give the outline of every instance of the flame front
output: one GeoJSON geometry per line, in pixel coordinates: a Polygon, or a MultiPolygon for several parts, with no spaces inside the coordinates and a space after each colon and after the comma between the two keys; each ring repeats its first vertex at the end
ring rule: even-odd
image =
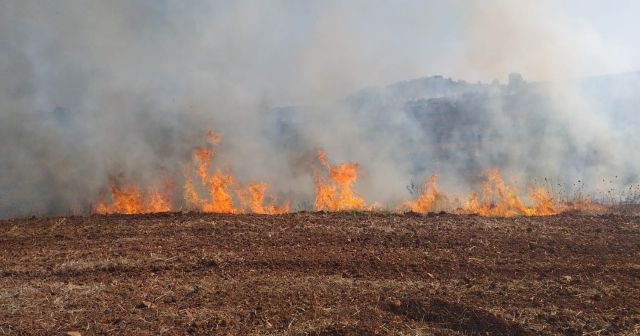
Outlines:
{"type": "MultiPolygon", "coordinates": [[[[210,174],[210,163],[213,158],[213,148],[199,147],[193,150],[193,162],[195,166],[195,171],[202,185],[208,194],[209,198],[201,198],[189,174],[185,174],[184,198],[186,202],[186,206],[193,209],[204,212],[229,213],[237,213],[238,211],[234,206],[232,196],[229,191],[235,180],[232,175],[223,173],[219,170],[210,174]]],[[[212,147],[216,147],[219,141],[219,137],[211,132],[207,132],[207,139],[212,147]]]]}
{"type": "MultiPolygon", "coordinates": [[[[214,151],[220,141],[220,137],[212,131],[207,131],[205,135],[208,145],[195,148],[192,153],[192,164],[184,168],[183,208],[204,212],[221,213],[244,213],[277,214],[289,212],[288,202],[278,207],[272,197],[270,203],[265,204],[266,194],[268,187],[267,183],[259,182],[249,183],[245,189],[239,188],[236,179],[231,173],[216,169],[212,169],[211,164],[214,157],[214,151]],[[240,202],[240,208],[235,205],[235,198],[240,202]]],[[[112,213],[131,214],[149,213],[173,211],[179,209],[172,206],[168,192],[159,192],[157,188],[152,186],[145,193],[141,192],[141,188],[134,184],[121,186],[115,182],[111,185],[110,191],[111,204],[106,203],[103,196],[99,197],[97,205],[93,207],[93,213],[108,214],[112,213]]]]}
{"type": "Polygon", "coordinates": [[[496,217],[529,216],[545,216],[557,214],[570,210],[587,211],[603,211],[604,207],[584,198],[570,202],[561,202],[554,199],[547,190],[539,186],[533,185],[528,186],[527,202],[519,197],[518,189],[505,183],[498,169],[490,169],[483,173],[484,180],[481,184],[479,190],[472,193],[461,207],[455,208],[449,198],[439,190],[437,183],[437,176],[433,175],[421,185],[418,195],[415,200],[404,203],[399,209],[403,211],[412,211],[424,213],[439,210],[447,210],[453,213],[466,214],[476,214],[481,216],[496,217]]]}
{"type": "Polygon", "coordinates": [[[480,193],[473,193],[467,201],[463,210],[466,212],[478,214],[482,216],[510,217],[517,215],[522,215],[529,216],[534,215],[534,210],[526,205],[518,196],[517,190],[513,189],[505,183],[501,176],[500,172],[496,169],[486,170],[484,174],[486,179],[482,184],[480,193]]]}
{"type": "Polygon", "coordinates": [[[148,213],[167,212],[172,210],[167,194],[160,193],[156,187],[149,188],[146,193],[142,193],[137,185],[129,185],[119,186],[116,182],[112,182],[110,193],[112,201],[110,205],[104,202],[103,196],[94,207],[94,212],[100,214],[109,214],[113,213],[128,214],[148,213]]]}
{"type": "Polygon", "coordinates": [[[266,183],[251,183],[244,189],[238,189],[236,192],[240,200],[243,211],[259,214],[281,214],[289,212],[289,205],[286,203],[279,207],[275,205],[275,200],[265,205],[265,197],[268,186],[266,183]]]}
{"type": "MultiPolygon", "coordinates": [[[[182,190],[182,205],[175,206],[177,198],[172,195],[173,185],[170,181],[152,184],[144,189],[136,184],[123,184],[116,180],[111,181],[109,192],[101,195],[92,209],[94,213],[103,214],[119,213],[131,214],[165,212],[183,209],[205,212],[226,213],[282,214],[289,212],[289,202],[278,205],[274,196],[268,196],[269,184],[262,182],[239,183],[230,170],[211,166],[221,138],[211,130],[205,133],[206,144],[192,149],[192,162],[184,167],[184,182],[182,190]]],[[[434,211],[447,211],[452,213],[499,217],[552,215],[572,210],[597,212],[606,210],[604,206],[595,203],[585,197],[569,201],[557,201],[544,187],[529,185],[525,198],[520,198],[521,193],[516,187],[505,183],[498,169],[489,169],[482,174],[484,179],[477,190],[466,197],[450,197],[439,189],[437,175],[433,175],[420,185],[415,199],[401,203],[396,211],[411,211],[423,213],[434,211]]],[[[359,164],[351,162],[331,165],[324,150],[317,150],[315,166],[322,169],[312,169],[311,174],[315,187],[314,209],[318,211],[375,210],[378,206],[369,206],[366,201],[353,190],[358,176],[359,164]]]]}
{"type": "Polygon", "coordinates": [[[325,169],[326,176],[317,171],[312,171],[316,194],[314,205],[317,211],[325,210],[330,211],[355,210],[366,210],[370,209],[362,198],[353,192],[352,188],[357,179],[358,167],[358,163],[345,163],[334,165],[330,164],[324,151],[318,149],[316,157],[321,166],[325,169]]]}
{"type": "Polygon", "coordinates": [[[438,176],[434,174],[422,183],[417,190],[418,194],[416,200],[405,202],[397,209],[401,211],[411,211],[423,213],[435,210],[439,202],[442,208],[446,208],[448,201],[447,197],[442,193],[439,190],[437,182],[438,176]]]}

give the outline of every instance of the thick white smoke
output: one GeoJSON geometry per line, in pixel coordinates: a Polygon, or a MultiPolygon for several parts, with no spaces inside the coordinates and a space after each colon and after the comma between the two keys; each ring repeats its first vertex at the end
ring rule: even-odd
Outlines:
{"type": "Polygon", "coordinates": [[[618,175],[624,183],[633,183],[637,169],[638,118],[631,112],[638,104],[638,76],[606,77],[585,82],[568,78],[620,70],[630,57],[606,42],[588,22],[576,22],[559,2],[499,1],[278,1],[111,1],[105,2],[0,0],[0,217],[40,214],[64,214],[71,208],[84,211],[113,178],[144,183],[163,175],[180,177],[193,147],[201,143],[204,130],[210,128],[223,136],[216,162],[233,171],[242,181],[259,180],[269,182],[280,196],[290,199],[293,206],[307,204],[314,193],[307,160],[316,148],[324,147],[333,161],[359,161],[363,171],[357,187],[368,200],[391,206],[408,196],[405,185],[438,171],[452,189],[463,189],[481,169],[498,166],[522,179],[549,176],[568,182],[581,178],[592,183],[618,175]],[[525,79],[554,82],[527,86],[520,91],[504,86],[448,84],[436,79],[437,89],[414,81],[375,89],[400,80],[439,74],[472,81],[505,78],[512,71],[521,72],[525,79]],[[428,112],[441,105],[454,110],[469,123],[465,124],[452,116],[439,125],[428,112]],[[526,106],[529,98],[535,104],[518,118],[513,107],[526,106]],[[474,117],[469,111],[476,99],[482,112],[474,117]],[[476,136],[475,146],[469,145],[469,134],[476,136]]]}

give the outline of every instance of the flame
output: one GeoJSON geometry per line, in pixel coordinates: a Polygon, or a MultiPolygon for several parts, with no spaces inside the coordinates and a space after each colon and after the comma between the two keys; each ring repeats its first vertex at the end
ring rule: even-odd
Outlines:
{"type": "MultiPolygon", "coordinates": [[[[208,145],[194,148],[192,154],[192,166],[185,167],[184,174],[183,197],[185,206],[190,209],[204,212],[227,213],[239,213],[250,212],[264,214],[276,214],[289,212],[288,202],[280,206],[276,206],[274,201],[264,204],[268,187],[267,183],[257,182],[248,184],[246,189],[237,188],[238,183],[232,174],[218,169],[213,171],[211,164],[214,157],[216,147],[220,141],[220,136],[209,130],[205,134],[208,145]],[[234,204],[233,189],[241,204],[240,209],[234,204]],[[193,176],[197,177],[194,182],[193,176]],[[201,192],[206,196],[201,196],[201,192]]],[[[115,182],[111,184],[111,204],[105,203],[105,196],[100,196],[97,203],[93,208],[94,213],[106,214],[110,213],[133,214],[171,211],[175,209],[171,204],[168,192],[161,192],[155,187],[151,187],[143,193],[140,187],[134,184],[121,186],[115,182]]]]}
{"type": "Polygon", "coordinates": [[[492,169],[485,172],[486,181],[483,184],[479,198],[477,193],[472,195],[467,201],[463,211],[467,213],[474,213],[483,216],[508,217],[517,216],[545,216],[558,214],[569,210],[586,211],[604,211],[604,207],[584,198],[570,201],[561,201],[555,200],[547,190],[539,186],[534,185],[530,185],[527,197],[530,205],[527,206],[518,196],[518,190],[507,185],[502,178],[500,172],[496,169],[492,169]]]}
{"type": "Polygon", "coordinates": [[[595,203],[591,200],[585,197],[582,197],[575,199],[565,203],[564,206],[563,211],[573,211],[594,212],[602,212],[606,210],[606,206],[599,204],[595,203]]]}
{"type": "Polygon", "coordinates": [[[224,173],[219,170],[210,174],[210,164],[214,155],[214,149],[219,143],[220,137],[210,130],[206,132],[205,136],[211,147],[196,147],[193,151],[193,162],[195,166],[195,171],[202,185],[209,197],[208,198],[201,198],[189,174],[185,174],[184,197],[187,206],[203,212],[228,213],[236,213],[238,212],[233,203],[233,199],[229,189],[236,183],[232,175],[224,173]]]}
{"type": "Polygon", "coordinates": [[[235,208],[230,190],[231,186],[236,183],[234,177],[218,171],[210,175],[207,174],[203,176],[202,184],[208,194],[208,198],[201,198],[188,176],[185,180],[185,193],[184,197],[188,207],[190,206],[196,210],[204,212],[227,213],[238,213],[238,210],[235,208]]]}
{"type": "Polygon", "coordinates": [[[205,136],[209,143],[209,147],[196,147],[193,152],[193,160],[195,167],[195,172],[199,179],[201,185],[206,191],[208,198],[201,198],[188,172],[185,174],[184,197],[187,206],[203,212],[226,213],[239,213],[278,214],[289,212],[289,207],[287,203],[279,207],[275,205],[275,201],[268,204],[264,204],[266,192],[268,188],[268,184],[261,182],[249,183],[246,189],[238,188],[238,183],[233,175],[217,170],[211,174],[210,164],[214,156],[214,150],[220,141],[220,137],[211,131],[208,131],[205,136]],[[235,193],[240,202],[240,209],[234,205],[234,200],[231,190],[235,188],[235,193]]]}
{"type": "Polygon", "coordinates": [[[150,187],[146,193],[141,192],[140,188],[135,185],[128,185],[120,186],[114,181],[111,185],[110,191],[111,201],[110,205],[104,202],[104,196],[100,197],[98,202],[94,208],[94,212],[100,214],[108,214],[112,213],[129,214],[152,213],[171,211],[171,206],[169,200],[168,194],[162,193],[155,187],[150,187]]]}
{"type": "Polygon", "coordinates": [[[290,212],[288,202],[278,208],[275,204],[275,200],[265,206],[264,201],[266,192],[269,186],[265,183],[251,183],[244,189],[237,189],[236,192],[240,201],[243,211],[259,214],[281,214],[290,212]]]}
{"type": "Polygon", "coordinates": [[[402,204],[399,208],[400,211],[411,211],[423,213],[435,210],[436,206],[440,203],[446,207],[448,201],[446,196],[440,192],[437,182],[438,180],[438,176],[434,174],[420,185],[418,192],[419,193],[416,199],[412,201],[408,201],[402,204]]]}
{"type": "Polygon", "coordinates": [[[317,211],[325,210],[330,211],[355,210],[368,210],[372,207],[367,207],[366,202],[359,196],[352,191],[352,187],[357,179],[357,174],[359,167],[357,163],[345,163],[334,165],[330,164],[324,151],[318,149],[316,157],[320,164],[326,172],[326,177],[317,171],[313,171],[312,175],[314,180],[316,196],[314,204],[317,211]]]}
{"type": "Polygon", "coordinates": [[[545,216],[557,214],[570,210],[587,211],[604,211],[604,207],[584,198],[567,202],[560,202],[554,199],[548,191],[540,186],[532,185],[528,187],[527,201],[520,198],[518,189],[505,183],[498,169],[491,169],[483,172],[484,180],[478,191],[471,193],[462,207],[452,210],[452,204],[458,201],[448,202],[449,198],[439,190],[437,183],[437,175],[433,175],[420,186],[419,194],[415,200],[404,203],[398,210],[425,213],[429,211],[434,211],[438,204],[445,207],[449,207],[449,211],[462,214],[476,214],[481,216],[500,217],[525,216],[545,216]]]}
{"type": "Polygon", "coordinates": [[[538,186],[530,185],[529,190],[528,198],[533,204],[528,214],[526,215],[533,216],[544,216],[553,215],[561,212],[561,210],[549,193],[545,189],[538,186]]]}
{"type": "Polygon", "coordinates": [[[205,137],[207,141],[213,145],[217,145],[220,143],[221,139],[221,137],[215,133],[214,134],[213,130],[207,130],[205,133],[205,137]]]}
{"type": "MultiPolygon", "coordinates": [[[[184,167],[182,192],[183,202],[181,207],[173,193],[173,184],[167,179],[162,183],[153,183],[144,188],[135,183],[123,184],[114,179],[110,184],[109,191],[100,195],[92,211],[99,214],[109,214],[114,213],[131,214],[165,212],[185,208],[203,212],[230,213],[282,214],[290,211],[288,202],[278,205],[275,198],[267,194],[270,186],[264,182],[250,182],[243,186],[228,169],[224,170],[212,165],[221,138],[211,130],[204,134],[207,144],[193,148],[192,162],[184,167]]],[[[505,183],[498,169],[489,169],[482,174],[484,179],[477,190],[466,197],[457,196],[451,197],[441,191],[438,185],[438,176],[434,174],[420,185],[415,199],[402,203],[396,210],[425,213],[431,211],[445,210],[453,213],[500,217],[525,216],[544,216],[557,214],[567,211],[579,211],[600,212],[606,210],[605,206],[596,203],[584,197],[568,201],[557,201],[544,187],[529,185],[525,196],[515,186],[505,183]]],[[[353,162],[331,165],[324,150],[317,150],[316,157],[318,166],[322,168],[311,172],[315,188],[314,208],[319,211],[374,210],[381,208],[376,202],[370,205],[353,190],[360,166],[353,162]]]]}
{"type": "Polygon", "coordinates": [[[519,215],[526,216],[550,215],[558,213],[558,210],[549,194],[542,188],[530,185],[528,197],[531,205],[527,206],[524,201],[520,199],[518,191],[504,182],[499,171],[495,169],[484,171],[485,181],[480,185],[480,190],[472,193],[461,208],[452,211],[452,204],[459,203],[457,195],[451,203],[449,197],[440,191],[437,182],[439,176],[433,175],[421,184],[417,198],[412,201],[405,202],[398,210],[405,211],[413,211],[423,213],[440,209],[447,209],[452,212],[467,214],[477,214],[483,216],[508,217],[519,215]]]}
{"type": "Polygon", "coordinates": [[[229,213],[236,213],[237,209],[234,206],[232,197],[229,190],[231,186],[235,183],[235,179],[229,174],[222,173],[220,170],[210,174],[210,164],[214,155],[214,147],[218,145],[220,137],[209,130],[205,135],[212,148],[202,147],[198,147],[193,150],[193,162],[195,166],[195,171],[203,187],[205,188],[209,198],[201,198],[192,181],[189,174],[185,174],[184,198],[188,206],[204,212],[229,213]]]}
{"type": "Polygon", "coordinates": [[[509,217],[519,215],[532,216],[535,211],[531,208],[526,206],[522,200],[518,196],[517,190],[513,189],[505,183],[497,169],[491,169],[484,172],[485,180],[482,185],[480,192],[473,193],[469,198],[463,209],[465,212],[478,214],[484,216],[509,217]]]}

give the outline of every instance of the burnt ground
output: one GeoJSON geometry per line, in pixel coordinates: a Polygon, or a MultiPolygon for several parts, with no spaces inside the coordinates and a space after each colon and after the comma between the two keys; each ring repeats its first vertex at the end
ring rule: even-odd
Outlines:
{"type": "Polygon", "coordinates": [[[362,213],[299,213],[277,216],[176,213],[151,215],[16,219],[0,221],[0,334],[63,335],[74,330],[82,334],[260,335],[640,335],[640,217],[573,215],[531,218],[483,218],[475,216],[362,213]]]}

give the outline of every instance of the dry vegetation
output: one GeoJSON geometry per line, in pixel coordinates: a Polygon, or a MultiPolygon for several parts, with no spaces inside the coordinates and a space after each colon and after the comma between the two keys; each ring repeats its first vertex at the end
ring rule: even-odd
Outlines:
{"type": "Polygon", "coordinates": [[[474,216],[355,213],[299,213],[275,216],[243,215],[174,214],[15,219],[0,222],[0,335],[32,334],[53,335],[76,331],[82,335],[104,334],[249,335],[638,335],[640,331],[640,218],[629,216],[568,214],[548,217],[486,218],[474,216]]]}

